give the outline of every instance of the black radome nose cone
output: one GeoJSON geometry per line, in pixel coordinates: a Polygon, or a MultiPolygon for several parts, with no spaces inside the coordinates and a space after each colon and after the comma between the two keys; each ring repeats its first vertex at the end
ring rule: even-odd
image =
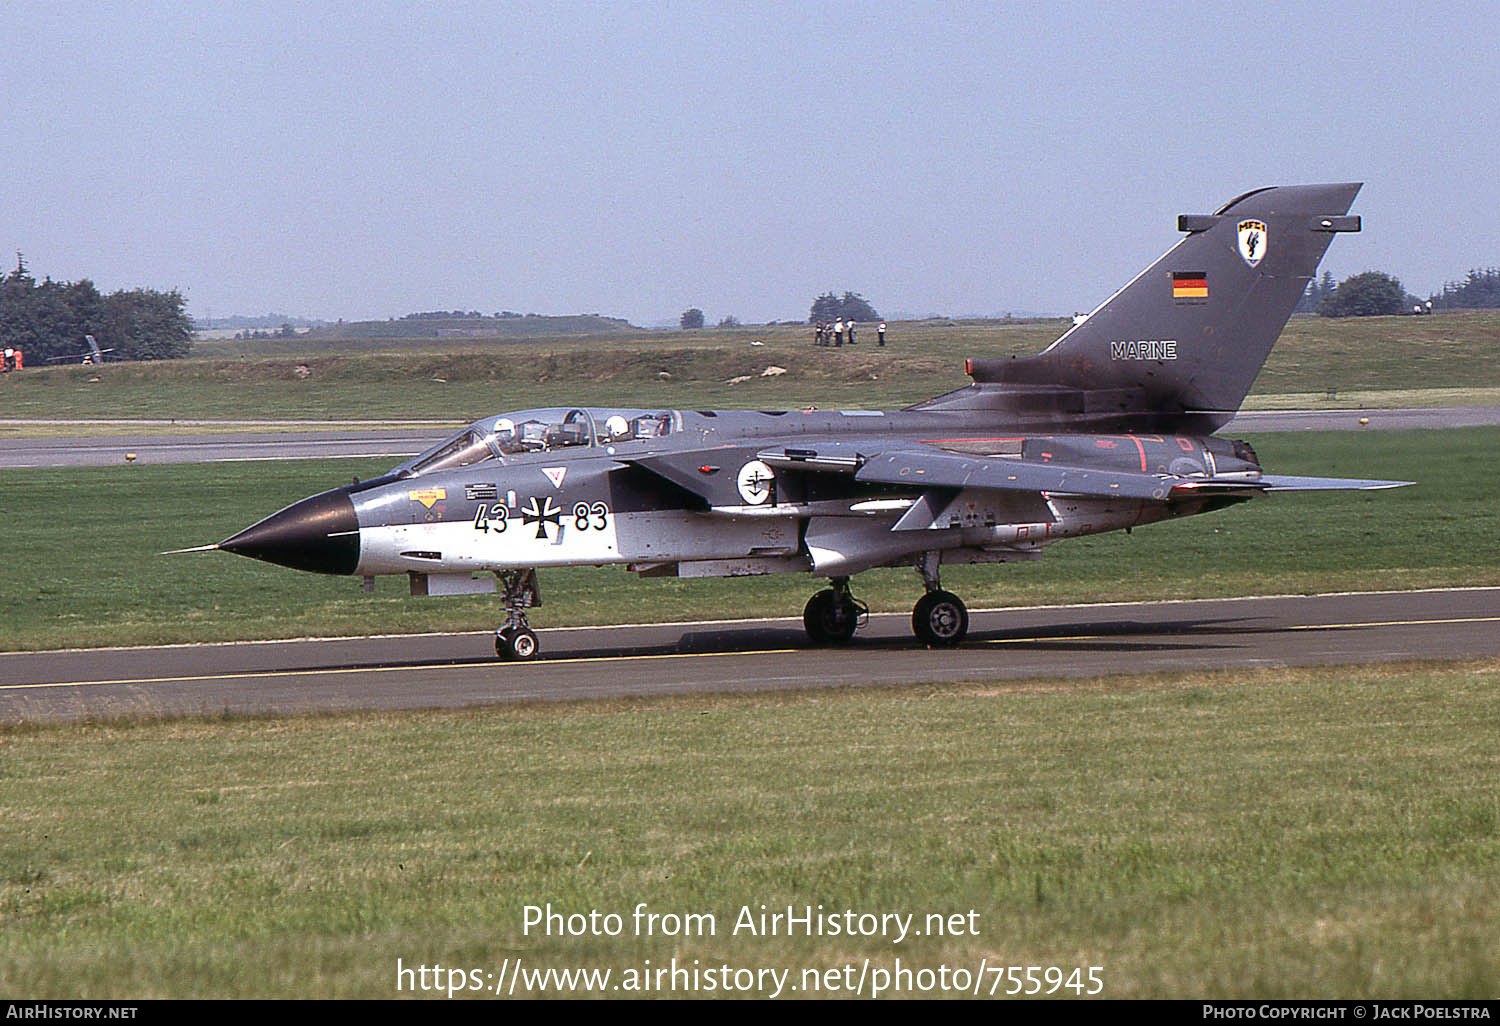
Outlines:
{"type": "Polygon", "coordinates": [[[358,527],[353,505],[345,489],[335,489],[297,502],[240,532],[219,545],[222,550],[291,568],[320,573],[350,575],[356,569],[360,551],[358,527]]]}

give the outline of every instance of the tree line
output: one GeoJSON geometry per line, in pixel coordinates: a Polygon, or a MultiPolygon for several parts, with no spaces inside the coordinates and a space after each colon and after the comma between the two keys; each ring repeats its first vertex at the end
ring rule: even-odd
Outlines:
{"type": "Polygon", "coordinates": [[[1325,317],[1376,316],[1409,313],[1422,302],[1407,293],[1398,278],[1376,271],[1366,271],[1336,282],[1331,272],[1325,271],[1321,277],[1311,280],[1294,310],[1300,313],[1315,313],[1325,317]]]}
{"type": "Polygon", "coordinates": [[[870,303],[857,293],[845,291],[841,298],[830,291],[818,296],[812,304],[807,323],[814,324],[819,322],[831,323],[839,320],[861,322],[873,322],[882,319],[870,303]]]}
{"type": "Polygon", "coordinates": [[[1446,283],[1441,292],[1435,293],[1425,301],[1407,292],[1397,278],[1379,271],[1362,272],[1336,283],[1331,272],[1325,271],[1321,278],[1310,282],[1296,308],[1296,312],[1315,313],[1329,317],[1392,315],[1442,309],[1500,308],[1500,269],[1491,268],[1484,270],[1470,270],[1464,281],[1446,283]]]}
{"type": "MultiPolygon", "coordinates": [[[[831,291],[818,296],[812,303],[807,323],[812,324],[820,322],[830,324],[839,320],[861,322],[875,322],[882,319],[870,303],[857,293],[845,291],[841,297],[831,291]]],[[[696,330],[705,327],[706,319],[702,308],[693,307],[683,311],[679,319],[679,326],[685,330],[696,330]]],[[[730,314],[717,323],[718,328],[740,327],[740,319],[730,314]]]]}
{"type": "Polygon", "coordinates": [[[1491,267],[1482,271],[1471,268],[1463,282],[1445,283],[1441,292],[1434,294],[1431,298],[1433,308],[1500,308],[1500,268],[1491,267]]]}
{"type": "Polygon", "coordinates": [[[0,338],[5,346],[24,350],[27,364],[35,366],[55,357],[79,356],[88,351],[84,336],[92,333],[101,348],[114,350],[113,358],[132,360],[170,359],[185,356],[192,346],[192,323],[184,309],[185,301],[179,292],[138,288],[102,294],[88,278],[75,282],[35,281],[18,253],[16,268],[0,280],[0,338]]]}

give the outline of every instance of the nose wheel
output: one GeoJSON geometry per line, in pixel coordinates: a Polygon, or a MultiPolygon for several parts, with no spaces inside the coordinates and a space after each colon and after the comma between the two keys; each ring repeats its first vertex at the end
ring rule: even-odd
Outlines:
{"type": "Polygon", "coordinates": [[[539,642],[535,633],[523,624],[516,627],[503,627],[496,632],[495,646],[497,655],[502,659],[509,661],[528,661],[536,658],[539,653],[539,642]]]}
{"type": "Polygon", "coordinates": [[[535,570],[502,572],[497,574],[504,588],[504,600],[506,607],[506,622],[496,631],[495,648],[498,657],[507,661],[529,661],[538,657],[540,651],[539,640],[528,624],[525,609],[541,604],[535,570]]]}

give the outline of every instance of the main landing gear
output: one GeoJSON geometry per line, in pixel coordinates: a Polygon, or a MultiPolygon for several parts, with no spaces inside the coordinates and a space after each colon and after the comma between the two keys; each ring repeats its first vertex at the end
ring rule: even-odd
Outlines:
{"type": "MultiPolygon", "coordinates": [[[[922,644],[932,648],[954,647],[962,641],[968,631],[968,612],[962,600],[955,595],[941,589],[938,574],[939,559],[937,553],[928,553],[919,558],[916,567],[923,580],[926,592],[913,608],[912,621],[913,633],[922,644]]],[[[832,578],[832,587],[816,593],[808,602],[804,611],[804,626],[811,641],[818,645],[844,645],[850,641],[856,629],[868,621],[868,606],[851,596],[848,577],[832,578]]]]}
{"type": "Polygon", "coordinates": [[[501,572],[497,574],[503,587],[506,610],[506,621],[496,632],[495,649],[499,658],[510,661],[529,661],[539,656],[539,642],[537,636],[528,626],[525,608],[541,605],[535,569],[501,572]]]}
{"type": "Polygon", "coordinates": [[[850,594],[848,577],[832,578],[832,587],[816,593],[808,602],[804,611],[804,627],[813,643],[821,645],[842,645],[848,643],[857,628],[864,625],[868,618],[868,607],[850,594]]]}
{"type": "Polygon", "coordinates": [[[940,556],[937,552],[925,554],[917,560],[916,569],[922,578],[926,592],[915,605],[912,616],[913,632],[918,640],[929,647],[952,647],[958,645],[968,631],[968,614],[965,604],[955,595],[941,589],[939,577],[940,556]]]}

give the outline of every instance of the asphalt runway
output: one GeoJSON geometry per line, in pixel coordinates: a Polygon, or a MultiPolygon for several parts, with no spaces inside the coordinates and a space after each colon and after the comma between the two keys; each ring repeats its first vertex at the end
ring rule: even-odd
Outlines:
{"type": "Polygon", "coordinates": [[[0,722],[74,720],[90,717],[456,707],[521,701],[617,698],[667,694],[1108,675],[1122,673],[1286,666],[1324,666],[1416,659],[1500,657],[1500,588],[1288,597],[1029,608],[972,612],[969,638],[956,650],[927,650],[912,639],[908,614],[877,615],[846,649],[810,648],[798,619],[540,630],[544,658],[534,663],[499,663],[488,633],[0,654],[0,722]]]}
{"type": "MultiPolygon", "coordinates": [[[[287,460],[344,458],[385,458],[397,463],[431,446],[451,434],[453,430],[425,425],[417,429],[389,428],[378,430],[300,431],[247,434],[141,435],[122,437],[0,439],[0,468],[122,465],[131,453],[139,464],[169,464],[255,460],[287,460]]],[[[1249,411],[1240,414],[1218,434],[1319,430],[1439,429],[1500,424],[1500,406],[1370,410],[1249,411]]]]}
{"type": "Polygon", "coordinates": [[[352,430],[327,432],[303,431],[228,434],[156,435],[66,438],[0,439],[0,468],[113,466],[126,464],[128,455],[134,454],[133,464],[161,464],[350,458],[385,458],[396,464],[448,437],[454,430],[426,427],[418,429],[352,430]]]}

